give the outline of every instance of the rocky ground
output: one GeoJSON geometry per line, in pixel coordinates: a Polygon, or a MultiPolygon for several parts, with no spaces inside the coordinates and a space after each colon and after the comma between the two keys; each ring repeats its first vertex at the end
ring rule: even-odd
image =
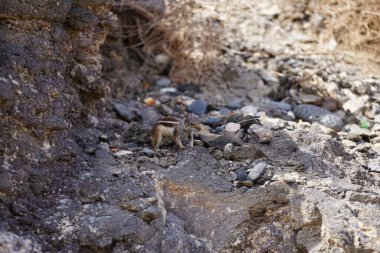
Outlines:
{"type": "MultiPolygon", "coordinates": [[[[68,7],[68,17],[79,16],[83,22],[65,21],[63,29],[55,17],[41,21],[47,31],[36,33],[42,41],[50,41],[52,68],[44,69],[43,61],[23,60],[16,51],[21,49],[39,52],[27,38],[19,42],[25,31],[34,29],[34,20],[19,27],[2,15],[1,31],[7,35],[0,46],[15,45],[3,50],[10,61],[1,65],[1,81],[9,91],[0,93],[1,111],[7,121],[2,123],[2,145],[8,148],[2,152],[0,188],[1,211],[0,252],[376,252],[380,251],[380,105],[380,79],[363,75],[358,66],[346,63],[343,59],[315,52],[316,43],[302,29],[309,21],[305,20],[288,31],[279,29],[280,8],[258,3],[251,11],[255,17],[230,37],[241,38],[239,42],[226,40],[221,60],[235,62],[224,71],[225,84],[202,86],[193,83],[175,84],[167,76],[149,76],[151,82],[133,98],[108,98],[102,113],[97,114],[86,106],[93,94],[102,94],[103,82],[112,81],[116,72],[100,74],[97,61],[99,47],[84,52],[74,50],[76,34],[109,28],[95,19],[113,20],[103,12],[110,6],[86,2],[68,7]],[[150,147],[150,132],[156,120],[165,115],[183,116],[184,112],[195,113],[205,126],[197,135],[195,147],[180,150],[174,145],[165,145],[156,156],[150,147]],[[71,63],[65,70],[58,64],[62,50],[53,35],[66,37],[67,49],[74,57],[64,60],[71,63]],[[26,101],[30,101],[31,107],[24,106],[26,101]],[[32,102],[38,96],[40,103],[32,102]]],[[[114,41],[112,36],[101,39],[94,35],[93,40],[106,51],[114,41]]],[[[243,22],[237,18],[228,20],[232,28],[243,22]]]]}

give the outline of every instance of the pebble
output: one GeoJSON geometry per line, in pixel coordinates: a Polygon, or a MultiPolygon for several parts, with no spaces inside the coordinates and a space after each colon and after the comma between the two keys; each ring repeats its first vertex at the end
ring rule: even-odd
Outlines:
{"type": "Polygon", "coordinates": [[[350,111],[351,113],[355,113],[360,111],[364,108],[369,97],[367,96],[360,96],[362,97],[358,97],[352,98],[344,103],[343,105],[343,109],[346,111],[350,111]]]}
{"type": "Polygon", "coordinates": [[[226,174],[226,178],[228,182],[229,180],[231,182],[236,180],[237,178],[237,176],[234,172],[230,172],[226,174]]]}
{"type": "Polygon", "coordinates": [[[207,125],[212,125],[217,124],[223,121],[223,119],[219,117],[208,117],[203,123],[207,125]]]}
{"type": "Polygon", "coordinates": [[[322,100],[322,98],[320,96],[311,94],[307,94],[301,93],[300,95],[299,93],[299,98],[302,103],[309,104],[321,104],[322,100]]]}
{"type": "Polygon", "coordinates": [[[263,162],[256,164],[252,169],[248,169],[249,173],[248,176],[248,180],[254,181],[256,180],[265,173],[267,165],[267,163],[263,162]]]}
{"type": "Polygon", "coordinates": [[[237,184],[238,187],[247,186],[245,187],[252,188],[254,186],[253,182],[249,180],[245,180],[247,181],[238,181],[237,184]]]}
{"type": "Polygon", "coordinates": [[[295,120],[296,118],[296,117],[293,111],[288,111],[287,113],[287,117],[288,115],[291,119],[295,120]]]}
{"type": "Polygon", "coordinates": [[[344,139],[346,140],[342,140],[342,144],[347,147],[349,148],[353,148],[357,146],[358,145],[354,142],[349,140],[344,139]]]}
{"type": "Polygon", "coordinates": [[[155,84],[158,87],[165,87],[169,86],[172,82],[170,79],[163,77],[165,78],[161,78],[156,81],[155,84]]]}
{"type": "Polygon", "coordinates": [[[114,152],[114,156],[119,158],[125,156],[133,154],[133,152],[128,150],[123,150],[119,151],[115,153],[114,152]]]}
{"type": "Polygon", "coordinates": [[[376,172],[380,173],[380,158],[375,159],[369,160],[368,164],[368,168],[372,171],[370,172],[376,172]]]}
{"type": "Polygon", "coordinates": [[[335,100],[331,98],[326,98],[323,100],[322,107],[323,108],[331,112],[334,112],[338,110],[338,102],[335,100]]]}
{"type": "Polygon", "coordinates": [[[197,93],[201,93],[202,92],[199,86],[195,84],[191,83],[185,83],[177,86],[177,89],[181,92],[191,95],[193,95],[197,93]]]}
{"type": "Polygon", "coordinates": [[[142,152],[146,155],[151,156],[155,154],[154,150],[149,148],[143,148],[142,152]]]}
{"type": "Polygon", "coordinates": [[[228,132],[235,133],[237,132],[241,129],[241,125],[237,123],[230,122],[229,124],[228,122],[225,128],[225,131],[228,132]]]}
{"type": "Polygon", "coordinates": [[[110,152],[110,148],[108,143],[104,142],[100,142],[98,145],[98,147],[108,152],[110,152]]]}
{"type": "Polygon", "coordinates": [[[243,114],[245,115],[249,114],[250,115],[254,115],[256,114],[258,110],[255,106],[251,105],[247,105],[240,109],[243,114]]]}
{"type": "Polygon", "coordinates": [[[132,121],[136,119],[137,118],[137,114],[135,108],[132,106],[128,106],[124,104],[120,103],[114,103],[113,106],[114,110],[118,113],[118,115],[127,121],[132,121]]]}
{"type": "Polygon", "coordinates": [[[231,112],[232,111],[227,108],[222,108],[222,110],[221,108],[219,112],[224,116],[229,115],[231,112]]]}
{"type": "Polygon", "coordinates": [[[227,107],[228,108],[233,110],[241,108],[241,105],[243,101],[243,99],[239,98],[235,98],[226,105],[227,107]]]}
{"type": "Polygon", "coordinates": [[[290,104],[284,102],[270,101],[269,104],[270,106],[279,108],[282,111],[286,111],[284,112],[291,111],[292,108],[290,104]]]}
{"type": "Polygon", "coordinates": [[[192,102],[188,108],[189,111],[197,115],[201,115],[206,113],[208,104],[203,100],[196,100],[192,102]]]}
{"type": "Polygon", "coordinates": [[[333,113],[323,108],[308,104],[302,104],[295,107],[294,110],[295,115],[303,120],[310,122],[317,122],[327,127],[331,128],[335,130],[340,130],[343,126],[344,124],[341,118],[333,113]]]}
{"type": "Polygon", "coordinates": [[[164,88],[161,88],[160,91],[161,94],[176,94],[174,95],[178,94],[178,92],[176,88],[172,87],[168,87],[164,88]]]}
{"type": "Polygon", "coordinates": [[[374,116],[374,122],[379,123],[380,123],[380,114],[378,114],[374,116]]]}
{"type": "Polygon", "coordinates": [[[355,137],[356,136],[365,136],[372,137],[376,135],[369,130],[361,127],[355,124],[349,124],[344,127],[344,131],[345,129],[350,135],[355,137]]]}
{"type": "Polygon", "coordinates": [[[261,143],[267,143],[272,141],[273,137],[273,132],[269,129],[263,126],[254,124],[253,125],[252,124],[248,130],[248,133],[252,134],[257,141],[261,143]]]}
{"type": "Polygon", "coordinates": [[[157,100],[151,97],[146,98],[144,99],[144,103],[149,106],[154,106],[159,104],[161,103],[157,100]]]}
{"type": "Polygon", "coordinates": [[[229,143],[225,145],[223,150],[224,150],[225,153],[231,153],[233,149],[234,145],[231,143],[229,143]]]}
{"type": "Polygon", "coordinates": [[[246,181],[248,178],[248,173],[247,173],[245,168],[241,168],[239,169],[235,172],[237,177],[237,180],[240,181],[246,181]]]}

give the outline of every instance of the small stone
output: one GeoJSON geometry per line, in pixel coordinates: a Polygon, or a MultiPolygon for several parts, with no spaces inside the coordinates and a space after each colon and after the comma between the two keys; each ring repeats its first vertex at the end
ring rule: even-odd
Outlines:
{"type": "Polygon", "coordinates": [[[225,145],[223,150],[224,150],[225,153],[231,153],[233,149],[234,145],[231,143],[229,143],[225,145]]]}
{"type": "Polygon", "coordinates": [[[161,94],[170,94],[177,95],[178,93],[177,89],[173,87],[167,87],[165,88],[161,88],[160,91],[161,94]]]}
{"type": "Polygon", "coordinates": [[[221,108],[219,112],[224,116],[229,115],[231,112],[232,111],[227,108],[222,108],[222,110],[221,108]]]}
{"type": "Polygon", "coordinates": [[[269,129],[263,126],[254,124],[253,125],[252,124],[248,130],[248,133],[253,135],[256,140],[261,143],[267,143],[272,141],[273,136],[273,132],[269,129]]]}
{"type": "Polygon", "coordinates": [[[233,110],[241,108],[241,103],[242,105],[243,99],[241,98],[236,98],[234,99],[227,104],[227,108],[228,108],[233,110]]]}
{"type": "Polygon", "coordinates": [[[248,178],[248,173],[247,173],[245,168],[240,168],[242,169],[239,169],[235,172],[237,177],[237,180],[240,181],[246,181],[248,178]]]}
{"type": "Polygon", "coordinates": [[[114,103],[113,106],[114,110],[118,113],[118,115],[124,119],[129,122],[135,120],[138,116],[136,110],[133,106],[129,106],[122,103],[114,103]]]}
{"type": "Polygon", "coordinates": [[[219,160],[223,158],[223,152],[221,150],[217,149],[215,149],[212,153],[215,159],[219,160]]]}
{"type": "Polygon", "coordinates": [[[231,153],[229,155],[229,159],[232,160],[236,161],[240,161],[248,159],[253,159],[251,160],[262,158],[267,158],[267,157],[262,150],[258,148],[251,144],[246,144],[242,146],[235,146],[231,153]]]}
{"type": "Polygon", "coordinates": [[[85,153],[90,154],[94,154],[95,152],[95,148],[93,147],[89,147],[85,148],[85,153]]]}
{"type": "Polygon", "coordinates": [[[153,150],[149,148],[143,148],[142,152],[146,155],[149,156],[153,156],[155,154],[154,150],[153,150]]]}
{"type": "Polygon", "coordinates": [[[368,168],[369,168],[371,172],[376,172],[380,173],[380,158],[375,159],[369,160],[368,164],[368,168]]]}
{"type": "Polygon", "coordinates": [[[239,181],[237,182],[237,186],[240,187],[244,186],[250,188],[251,188],[255,185],[254,184],[252,181],[248,180],[244,181],[239,181]]]}
{"type": "Polygon", "coordinates": [[[202,92],[199,86],[195,84],[191,83],[185,83],[177,86],[177,89],[181,92],[185,93],[186,94],[193,95],[197,93],[201,93],[202,92]]]}
{"type": "Polygon", "coordinates": [[[201,115],[206,113],[208,104],[203,100],[194,100],[196,101],[192,102],[190,106],[188,106],[188,110],[193,113],[197,115],[201,115]]]}
{"type": "Polygon", "coordinates": [[[292,173],[287,173],[282,176],[282,180],[287,183],[292,183],[299,182],[300,180],[300,176],[299,174],[295,172],[290,172],[292,173]]]}
{"type": "Polygon", "coordinates": [[[119,158],[125,156],[127,156],[133,154],[133,152],[128,150],[122,150],[120,151],[119,151],[115,153],[114,152],[114,156],[119,158]]]}
{"type": "Polygon", "coordinates": [[[104,142],[100,142],[98,145],[98,147],[99,147],[104,150],[108,152],[110,152],[110,148],[108,143],[104,142]]]}
{"type": "Polygon", "coordinates": [[[371,137],[375,136],[375,134],[369,130],[361,127],[355,124],[348,124],[350,125],[346,125],[344,129],[345,130],[352,136],[366,136],[371,137]]]}
{"type": "Polygon", "coordinates": [[[290,104],[283,102],[271,101],[267,103],[272,107],[280,109],[282,111],[283,111],[287,112],[291,110],[292,108],[290,104]]]}
{"type": "Polygon", "coordinates": [[[141,214],[141,217],[144,221],[149,222],[150,222],[162,216],[162,213],[160,208],[155,206],[151,206],[146,209],[143,210],[141,214]]]}
{"type": "Polygon", "coordinates": [[[230,172],[226,174],[226,178],[228,182],[229,180],[231,182],[236,180],[237,178],[237,176],[234,172],[230,172]]]}
{"type": "Polygon", "coordinates": [[[107,142],[109,138],[107,134],[101,134],[99,137],[99,141],[103,142],[107,142]]]}
{"type": "Polygon", "coordinates": [[[349,148],[353,148],[357,146],[358,145],[354,142],[349,140],[342,140],[342,144],[347,147],[349,148]]]}
{"type": "Polygon", "coordinates": [[[311,94],[305,94],[301,93],[300,95],[299,93],[299,99],[300,99],[302,103],[307,104],[314,104],[318,105],[321,104],[322,100],[322,98],[320,96],[311,94]]]}
{"type": "Polygon", "coordinates": [[[222,122],[223,120],[222,118],[218,117],[210,117],[208,118],[203,122],[204,124],[213,126],[217,124],[222,122]]]}
{"type": "Polygon", "coordinates": [[[254,181],[256,180],[265,173],[267,165],[267,163],[263,162],[256,164],[253,169],[248,169],[249,173],[248,176],[248,180],[254,181]]]}
{"type": "Polygon", "coordinates": [[[365,106],[369,98],[368,96],[360,96],[362,97],[358,97],[352,98],[344,103],[343,105],[343,109],[352,113],[355,113],[361,111],[365,106]]]}
{"type": "Polygon", "coordinates": [[[228,132],[235,133],[239,131],[241,127],[241,125],[237,123],[235,123],[231,122],[227,124],[225,128],[225,131],[228,132]]]}
{"type": "Polygon", "coordinates": [[[296,117],[293,111],[288,111],[287,113],[287,117],[288,115],[291,119],[295,120],[296,118],[296,117]]]}
{"type": "Polygon", "coordinates": [[[151,97],[146,98],[144,99],[144,103],[149,106],[154,106],[159,104],[159,101],[151,97]]]}
{"type": "Polygon", "coordinates": [[[336,130],[340,130],[343,126],[344,125],[342,119],[338,116],[323,108],[308,104],[302,104],[295,107],[294,110],[295,115],[303,120],[307,121],[308,122],[317,122],[324,126],[329,127],[336,130]]]}
{"type": "Polygon", "coordinates": [[[241,112],[245,115],[249,114],[250,115],[254,115],[256,114],[258,109],[255,106],[251,105],[246,105],[248,106],[243,106],[245,107],[241,108],[241,112]]]}
{"type": "Polygon", "coordinates": [[[374,116],[374,122],[379,123],[380,123],[380,114],[378,114],[374,116]]]}
{"type": "Polygon", "coordinates": [[[338,102],[335,100],[331,98],[324,98],[322,105],[322,109],[323,108],[331,112],[333,112],[337,111],[339,106],[338,107],[338,102]]]}
{"type": "Polygon", "coordinates": [[[166,87],[170,85],[172,81],[169,79],[164,77],[159,79],[155,82],[155,84],[156,86],[161,87],[166,87]]]}

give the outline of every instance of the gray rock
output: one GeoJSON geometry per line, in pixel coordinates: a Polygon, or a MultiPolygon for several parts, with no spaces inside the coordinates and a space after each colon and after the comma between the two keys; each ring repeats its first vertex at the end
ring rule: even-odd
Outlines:
{"type": "Polygon", "coordinates": [[[134,152],[127,150],[121,150],[115,153],[114,154],[115,157],[120,157],[118,158],[130,155],[134,154],[132,153],[134,152]]]}
{"type": "Polygon", "coordinates": [[[257,141],[261,143],[267,143],[272,141],[273,136],[273,132],[269,129],[263,126],[254,124],[253,125],[252,124],[248,130],[248,133],[252,134],[257,141]]]}
{"type": "Polygon", "coordinates": [[[238,187],[242,187],[244,186],[250,188],[252,188],[254,185],[252,181],[248,180],[244,181],[238,181],[237,184],[238,187]]]}
{"type": "Polygon", "coordinates": [[[302,103],[309,104],[321,104],[322,102],[322,98],[320,96],[311,94],[306,94],[303,93],[299,94],[299,99],[300,99],[302,103]]]}
{"type": "Polygon", "coordinates": [[[155,206],[150,206],[142,211],[141,216],[142,220],[143,220],[149,223],[156,219],[161,218],[162,218],[162,212],[160,208],[155,206]]]}
{"type": "Polygon", "coordinates": [[[188,108],[189,111],[197,115],[201,115],[206,113],[208,104],[203,100],[195,100],[188,108]]]}
{"type": "Polygon", "coordinates": [[[146,155],[151,156],[155,154],[154,150],[150,148],[143,148],[142,152],[146,155]]]}
{"type": "Polygon", "coordinates": [[[113,105],[114,109],[118,114],[118,115],[124,119],[129,122],[137,119],[138,115],[135,108],[132,106],[127,105],[122,103],[114,103],[113,105]]]}
{"type": "Polygon", "coordinates": [[[228,122],[226,126],[225,127],[225,131],[227,132],[236,133],[240,130],[241,126],[240,124],[231,122],[229,124],[228,122]]]}
{"type": "Polygon", "coordinates": [[[295,107],[294,110],[295,115],[303,120],[307,121],[308,122],[317,122],[327,127],[331,128],[335,130],[340,130],[343,126],[344,125],[342,119],[336,115],[325,109],[312,105],[307,104],[303,104],[295,107]]]}
{"type": "Polygon", "coordinates": [[[177,89],[181,92],[186,93],[184,94],[194,95],[202,92],[201,88],[197,85],[193,83],[185,83],[177,86],[177,89]]]}
{"type": "Polygon", "coordinates": [[[226,175],[226,180],[231,182],[236,180],[237,179],[237,175],[233,172],[228,172],[226,175]]]}
{"type": "Polygon", "coordinates": [[[267,165],[267,163],[263,162],[256,164],[252,169],[248,169],[249,173],[248,176],[248,180],[255,181],[261,176],[265,173],[267,165]]]}
{"type": "Polygon", "coordinates": [[[227,108],[228,108],[233,110],[241,108],[243,100],[242,98],[236,98],[226,104],[227,108]]]}
{"type": "Polygon", "coordinates": [[[98,147],[108,152],[110,152],[110,148],[108,143],[106,142],[100,142],[98,145],[98,147]]]}
{"type": "Polygon", "coordinates": [[[279,110],[283,111],[287,112],[291,110],[292,108],[290,104],[283,102],[272,101],[268,102],[269,105],[276,108],[281,109],[279,110]]]}
{"type": "Polygon", "coordinates": [[[1,231],[0,234],[0,252],[3,253],[23,253],[42,252],[40,247],[37,243],[33,242],[29,239],[19,236],[10,232],[1,231]]]}
{"type": "Polygon", "coordinates": [[[256,114],[258,110],[257,107],[256,107],[252,105],[246,105],[248,106],[243,106],[245,107],[241,108],[241,112],[245,115],[254,115],[256,114]]]}
{"type": "Polygon", "coordinates": [[[226,153],[231,153],[233,149],[234,145],[231,143],[229,143],[225,145],[223,151],[226,153]]]}
{"type": "Polygon", "coordinates": [[[161,88],[160,91],[161,94],[167,94],[165,93],[170,94],[177,94],[178,92],[176,88],[172,87],[164,87],[166,88],[161,88]]]}
{"type": "Polygon", "coordinates": [[[230,114],[231,112],[232,111],[227,108],[222,108],[222,110],[221,108],[219,112],[223,115],[225,116],[230,114]]]}
{"type": "Polygon", "coordinates": [[[235,172],[237,177],[237,180],[240,181],[246,181],[248,178],[248,174],[245,168],[241,168],[239,169],[235,172]]]}
{"type": "Polygon", "coordinates": [[[233,134],[225,132],[223,135],[210,134],[204,135],[199,135],[201,136],[201,140],[211,147],[214,147],[223,150],[226,144],[230,143],[235,144],[241,145],[242,143],[241,139],[235,134],[233,134]]]}
{"type": "Polygon", "coordinates": [[[155,84],[156,86],[162,88],[162,87],[166,87],[170,85],[173,82],[169,79],[164,77],[159,79],[155,82],[155,84]]]}
{"type": "Polygon", "coordinates": [[[354,113],[358,112],[364,108],[369,97],[367,96],[363,96],[359,97],[356,97],[349,100],[344,103],[343,106],[342,106],[345,111],[350,111],[348,112],[354,113]]]}
{"type": "Polygon", "coordinates": [[[215,117],[216,116],[212,117],[208,117],[205,121],[202,122],[207,125],[214,126],[223,122],[223,119],[219,117],[215,117]]]}
{"type": "Polygon", "coordinates": [[[380,173],[380,158],[376,158],[378,159],[373,159],[369,160],[368,164],[368,168],[369,168],[371,172],[376,172],[380,173]]]}
{"type": "Polygon", "coordinates": [[[238,161],[240,161],[248,159],[254,160],[255,159],[263,158],[267,158],[267,157],[262,150],[258,148],[251,144],[246,144],[242,146],[235,146],[231,153],[229,155],[228,159],[238,161]]]}

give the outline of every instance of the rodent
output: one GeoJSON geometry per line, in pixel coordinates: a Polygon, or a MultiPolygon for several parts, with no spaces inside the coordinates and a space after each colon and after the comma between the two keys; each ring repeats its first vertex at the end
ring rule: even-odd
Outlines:
{"type": "Polygon", "coordinates": [[[187,115],[183,118],[181,118],[170,116],[159,119],[155,124],[152,130],[152,146],[155,152],[157,151],[159,147],[163,140],[171,139],[170,140],[174,139],[175,142],[179,147],[181,149],[185,148],[181,141],[181,138],[187,138],[187,140],[190,135],[190,139],[189,143],[190,147],[193,147],[193,136],[194,132],[202,130],[202,125],[198,119],[194,116],[190,115],[187,115]]]}

